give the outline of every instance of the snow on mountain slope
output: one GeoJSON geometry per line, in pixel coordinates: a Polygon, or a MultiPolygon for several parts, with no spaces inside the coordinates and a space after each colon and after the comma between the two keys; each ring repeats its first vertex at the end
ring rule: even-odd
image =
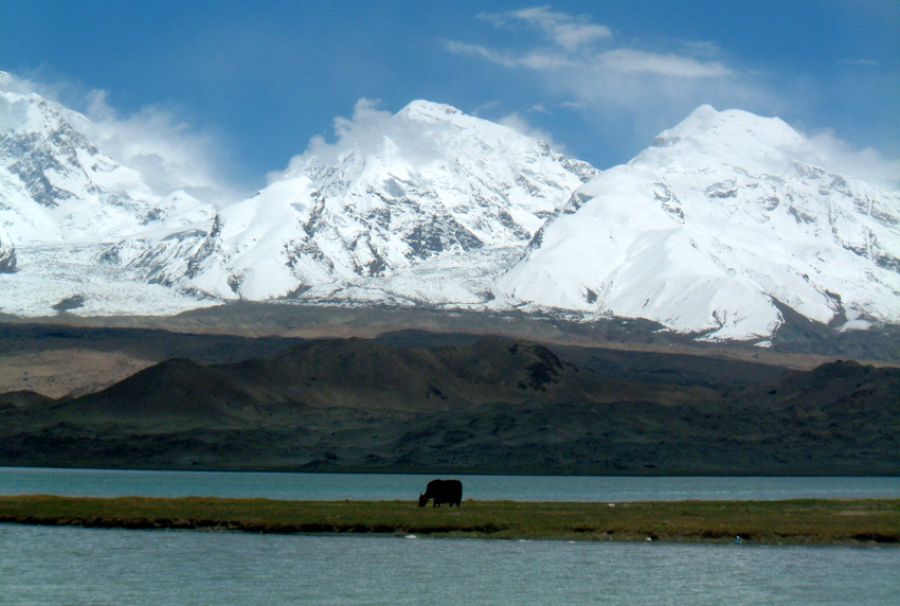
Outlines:
{"type": "Polygon", "coordinates": [[[11,273],[16,271],[17,262],[15,249],[10,238],[2,226],[0,226],[0,273],[11,273]]]}
{"type": "Polygon", "coordinates": [[[563,312],[568,318],[614,316],[648,318],[676,331],[699,333],[710,339],[768,339],[784,321],[783,305],[812,320],[856,329],[874,322],[900,323],[900,195],[843,174],[814,143],[779,120],[703,106],[627,164],[601,173],[509,128],[470,116],[446,105],[416,100],[394,115],[376,111],[337,122],[337,143],[315,142],[254,197],[219,210],[182,192],[155,192],[139,172],[112,159],[90,136],[96,132],[88,118],[12,83],[11,77],[0,72],[0,313],[43,315],[63,311],[91,315],[172,313],[234,299],[288,299],[310,303],[392,304],[563,312]]]}
{"type": "MultiPolygon", "coordinates": [[[[463,114],[453,107],[417,100],[392,116],[386,115],[366,128],[344,128],[339,143],[315,145],[291,162],[289,168],[258,195],[223,210],[206,241],[192,243],[191,263],[165,273],[163,280],[226,299],[242,298],[255,300],[302,295],[305,299],[399,300],[434,303],[483,301],[485,284],[504,267],[495,265],[505,249],[521,249],[541,226],[594,171],[590,165],[563,157],[544,144],[506,127],[463,114]],[[436,265],[447,270],[437,284],[423,284],[417,272],[430,273],[436,265]],[[489,260],[488,278],[473,261],[489,260]]],[[[130,264],[152,269],[173,256],[170,248],[184,243],[171,241],[141,252],[130,264]]]]}
{"type": "Polygon", "coordinates": [[[676,127],[660,134],[652,146],[628,163],[604,172],[579,189],[559,216],[549,221],[534,238],[521,260],[494,284],[498,307],[526,302],[529,306],[652,319],[676,331],[708,333],[710,339],[769,338],[783,321],[779,301],[808,318],[824,323],[860,319],[900,323],[900,195],[878,189],[862,181],[827,171],[816,164],[825,158],[810,141],[777,118],[765,118],[737,110],[719,112],[703,105],[676,127]]]}
{"type": "Polygon", "coordinates": [[[75,297],[85,313],[163,313],[204,305],[173,290],[145,284],[142,275],[116,267],[113,257],[100,258],[111,243],[145,232],[158,235],[210,223],[216,210],[181,191],[161,195],[150,188],[138,171],[122,165],[103,153],[90,138],[92,124],[85,116],[32,92],[23,92],[21,83],[5,72],[0,72],[0,275],[0,312],[22,315],[54,314],[54,304],[75,297]]]}
{"type": "Polygon", "coordinates": [[[94,242],[105,239],[112,240],[149,228],[175,228],[211,218],[211,208],[181,192],[168,196],[161,196],[151,190],[138,172],[120,164],[98,150],[85,134],[90,124],[86,117],[33,93],[21,93],[11,89],[12,77],[0,71],[0,221],[19,246],[65,242],[94,242]]]}

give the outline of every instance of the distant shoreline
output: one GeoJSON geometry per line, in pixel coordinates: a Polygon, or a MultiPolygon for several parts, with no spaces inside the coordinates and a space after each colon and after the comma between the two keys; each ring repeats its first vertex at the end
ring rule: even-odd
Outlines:
{"type": "Polygon", "coordinates": [[[444,475],[514,477],[571,477],[698,478],[895,478],[894,468],[873,470],[837,469],[832,472],[824,472],[800,468],[793,472],[786,470],[770,471],[764,468],[738,469],[731,471],[677,469],[673,471],[665,469],[594,469],[570,471],[566,469],[531,469],[434,467],[423,468],[359,466],[326,466],[320,467],[289,465],[218,466],[214,465],[137,465],[121,466],[101,463],[79,462],[69,464],[65,462],[41,463],[11,463],[0,461],[0,471],[5,469],[130,472],[173,472],[228,473],[318,474],[339,475],[370,474],[424,476],[444,475]]]}
{"type": "Polygon", "coordinates": [[[65,497],[44,495],[0,496],[0,523],[130,529],[182,529],[268,533],[342,533],[461,538],[614,541],[645,541],[787,545],[877,545],[900,546],[900,499],[802,499],[778,501],[701,501],[590,503],[491,501],[465,500],[461,507],[417,508],[415,501],[296,501],[197,497],[171,498],[126,497],[120,498],[65,497]]]}

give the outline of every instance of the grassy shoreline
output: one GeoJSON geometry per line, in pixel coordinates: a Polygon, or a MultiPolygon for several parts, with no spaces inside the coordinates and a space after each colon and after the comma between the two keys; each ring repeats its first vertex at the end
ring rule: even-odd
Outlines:
{"type": "Polygon", "coordinates": [[[745,542],[765,544],[872,544],[900,546],[900,499],[858,500],[717,501],[581,503],[493,501],[464,501],[461,508],[417,508],[415,501],[282,501],[263,499],[229,499],[200,497],[170,498],[125,497],[119,498],[65,497],[42,495],[0,497],[0,522],[9,523],[138,529],[196,529],[266,533],[370,533],[443,537],[633,541],[659,540],[663,541],[729,543],[740,535],[745,542]]]}

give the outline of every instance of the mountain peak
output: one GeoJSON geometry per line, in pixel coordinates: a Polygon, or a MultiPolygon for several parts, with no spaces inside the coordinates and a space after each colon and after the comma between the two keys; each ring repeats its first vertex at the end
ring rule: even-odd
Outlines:
{"type": "Polygon", "coordinates": [[[757,150],[761,148],[789,149],[801,146],[805,140],[803,136],[778,117],[764,117],[743,110],[733,109],[719,111],[710,105],[701,105],[677,125],[660,133],[654,141],[653,147],[666,147],[687,141],[705,149],[718,148],[739,148],[745,150],[757,150]]]}
{"type": "Polygon", "coordinates": [[[472,303],[485,301],[484,283],[473,287],[471,259],[477,255],[486,259],[514,255],[594,171],[590,166],[552,151],[544,144],[505,126],[467,115],[452,106],[417,99],[389,118],[377,112],[345,123],[337,143],[312,146],[256,197],[222,211],[223,228],[210,248],[216,253],[201,263],[187,286],[223,298],[261,299],[302,294],[305,299],[355,298],[414,301],[451,300],[472,303]],[[441,265],[462,264],[438,285],[429,285],[428,272],[441,265]]]}
{"type": "MultiPolygon", "coordinates": [[[[27,91],[28,84],[3,71],[0,75],[0,201],[0,225],[5,225],[22,249],[34,243],[93,242],[105,238],[113,241],[124,235],[163,227],[167,219],[202,206],[196,199],[186,202],[183,193],[170,200],[151,189],[140,172],[111,158],[98,147],[95,125],[87,117],[37,93],[27,91]]],[[[179,226],[194,219],[177,220],[179,226]]]]}
{"type": "Polygon", "coordinates": [[[466,115],[462,111],[450,105],[419,99],[409,103],[396,114],[399,116],[428,118],[440,120],[445,120],[449,117],[466,115]]]}
{"type": "Polygon", "coordinates": [[[704,333],[711,339],[769,338],[786,320],[781,305],[822,324],[859,319],[896,323],[900,318],[900,248],[898,207],[891,195],[861,181],[831,173],[808,160],[816,158],[816,145],[778,118],[761,117],[742,110],[719,111],[703,105],[674,128],[662,132],[655,142],[630,162],[601,173],[576,191],[564,212],[545,223],[526,255],[495,284],[498,298],[546,307],[651,319],[677,331],[704,333]]]}
{"type": "Polygon", "coordinates": [[[20,93],[20,81],[2,73],[0,89],[0,283],[0,311],[36,315],[58,309],[58,301],[84,300],[80,313],[157,313],[231,299],[264,300],[283,297],[313,303],[343,302],[494,309],[557,310],[586,319],[604,316],[646,318],[673,330],[705,335],[709,339],[760,339],[765,345],[780,325],[799,315],[824,324],[857,326],[900,322],[900,223],[898,198],[862,181],[821,168],[821,148],[779,119],[701,105],[632,161],[601,173],[510,127],[468,115],[447,104],[415,99],[394,115],[362,102],[353,118],[336,120],[337,141],[314,143],[257,195],[217,212],[179,192],[165,197],[150,189],[139,172],[113,160],[91,141],[91,120],[35,93],[20,93]]]}

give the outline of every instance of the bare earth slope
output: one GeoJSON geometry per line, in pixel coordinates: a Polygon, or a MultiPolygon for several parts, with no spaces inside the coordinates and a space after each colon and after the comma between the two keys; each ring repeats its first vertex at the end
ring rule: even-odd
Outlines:
{"type": "MultiPolygon", "coordinates": [[[[657,353],[663,367],[667,356],[675,353],[718,360],[740,360],[797,369],[809,369],[835,359],[854,359],[868,364],[894,366],[900,364],[900,328],[885,326],[878,330],[841,332],[785,311],[786,321],[770,348],[754,347],[747,343],[697,342],[688,336],[661,330],[661,326],[650,321],[613,319],[583,322],[511,312],[493,313],[379,306],[374,308],[241,302],[164,317],[76,317],[65,313],[35,321],[0,316],[0,393],[28,389],[53,397],[84,394],[102,389],[156,363],[175,357],[186,357],[203,364],[232,362],[274,354],[306,339],[359,337],[406,345],[429,345],[474,339],[483,334],[527,339],[560,346],[657,353]]],[[[616,366],[618,372],[629,372],[624,363],[616,366]]]]}
{"type": "Polygon", "coordinates": [[[107,389],[77,398],[55,401],[20,393],[1,396],[0,464],[201,468],[493,472],[513,473],[888,474],[900,472],[897,438],[900,432],[900,370],[836,361],[805,372],[741,362],[675,355],[668,364],[656,354],[553,348],[521,340],[491,338],[428,346],[402,345],[411,335],[399,335],[392,344],[357,339],[310,341],[268,358],[205,366],[183,359],[170,360],[147,369],[107,389]]]}

